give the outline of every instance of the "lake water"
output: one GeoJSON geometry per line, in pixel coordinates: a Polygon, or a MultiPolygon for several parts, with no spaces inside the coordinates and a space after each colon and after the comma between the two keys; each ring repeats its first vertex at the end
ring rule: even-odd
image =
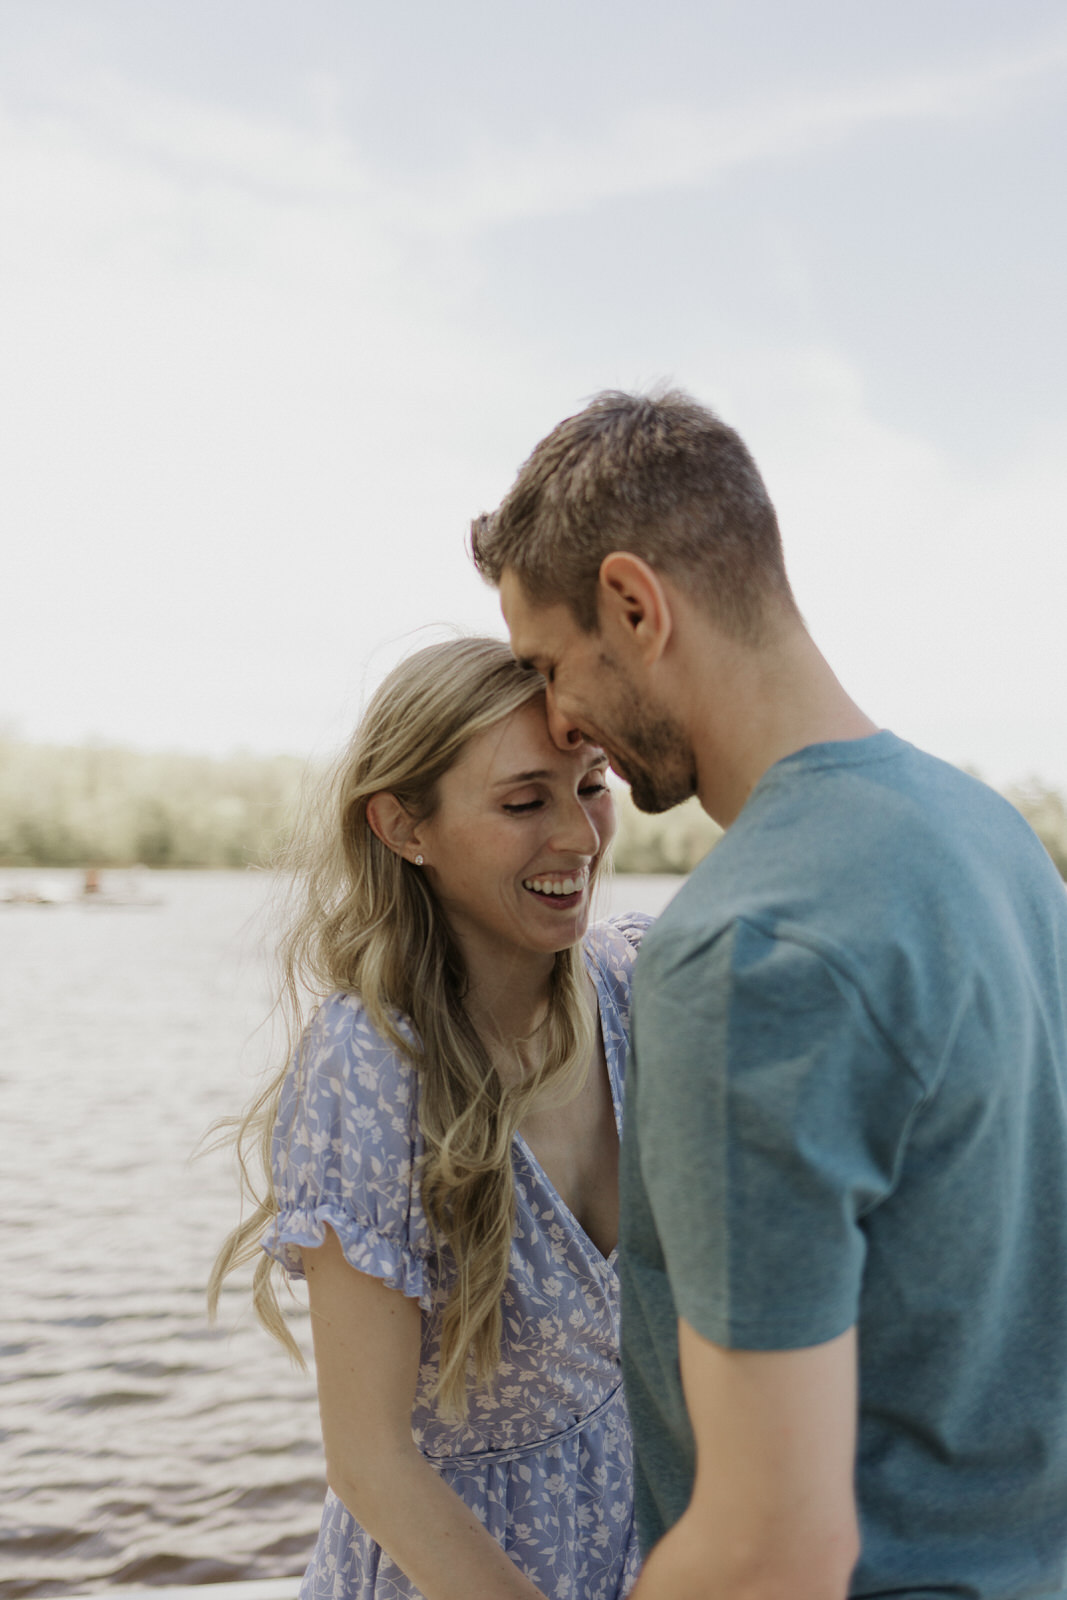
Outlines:
{"type": "MultiPolygon", "coordinates": [[[[4,1220],[0,1315],[3,1403],[0,1413],[0,1600],[84,1592],[124,1584],[182,1584],[286,1577],[301,1573],[317,1530],[324,1486],[313,1377],[293,1367],[248,1311],[244,1288],[227,1289],[219,1326],[207,1324],[203,1289],[215,1250],[236,1215],[236,1182],[229,1158],[218,1154],[192,1161],[192,1152],[211,1121],[241,1108],[272,1051],[263,1020],[270,1008],[271,880],[266,874],[154,874],[141,891],[163,899],[159,906],[0,906],[0,1216],[4,1220]]],[[[619,877],[605,891],[606,909],[661,909],[682,879],[619,877]]],[[[32,879],[72,895],[77,874],[0,872],[0,894],[32,879]]],[[[296,1311],[293,1331],[310,1352],[305,1316],[296,1311]]]]}

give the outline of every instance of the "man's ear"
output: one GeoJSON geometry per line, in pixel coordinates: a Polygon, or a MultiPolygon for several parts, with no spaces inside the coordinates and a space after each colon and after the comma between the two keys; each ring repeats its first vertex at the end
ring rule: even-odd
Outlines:
{"type": "Polygon", "coordinates": [[[367,805],[367,820],[374,833],[385,846],[405,859],[414,862],[417,855],[421,856],[418,865],[422,864],[420,846],[416,821],[393,793],[389,791],[380,791],[371,796],[367,805]]]}
{"type": "Polygon", "coordinates": [[[600,631],[618,642],[620,634],[630,648],[636,648],[645,664],[650,665],[662,655],[673,632],[674,621],[670,599],[659,576],[647,562],[630,552],[610,552],[603,560],[599,570],[598,602],[600,631]]]}

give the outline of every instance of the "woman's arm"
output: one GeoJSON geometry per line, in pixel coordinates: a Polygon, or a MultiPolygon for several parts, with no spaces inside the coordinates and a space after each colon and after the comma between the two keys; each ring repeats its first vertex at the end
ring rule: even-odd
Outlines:
{"type": "Polygon", "coordinates": [[[418,1303],[347,1263],[336,1235],[329,1227],[322,1247],[302,1250],[309,1294],[328,1485],[356,1519],[429,1600],[545,1600],[542,1595],[417,1449],[411,1435],[411,1418],[420,1358],[421,1314],[418,1303]]]}

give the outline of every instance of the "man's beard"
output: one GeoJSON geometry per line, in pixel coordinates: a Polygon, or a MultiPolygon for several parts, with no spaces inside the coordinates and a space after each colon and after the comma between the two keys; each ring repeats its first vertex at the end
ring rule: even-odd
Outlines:
{"type": "Polygon", "coordinates": [[[697,791],[698,778],[694,754],[680,725],[667,714],[652,714],[632,690],[628,696],[623,721],[626,731],[626,757],[615,762],[630,785],[633,802],[645,814],[661,814],[689,798],[697,791]]]}

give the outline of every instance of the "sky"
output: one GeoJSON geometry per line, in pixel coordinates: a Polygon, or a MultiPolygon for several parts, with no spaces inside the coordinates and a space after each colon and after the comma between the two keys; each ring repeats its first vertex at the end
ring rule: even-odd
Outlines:
{"type": "Polygon", "coordinates": [[[1034,776],[1067,788],[1067,312],[1065,308],[1067,14],[1056,0],[901,0],[891,9],[841,0],[449,0],[374,6],[357,0],[0,0],[0,728],[32,740],[323,754],[347,735],[368,692],[399,656],[453,628],[502,634],[496,598],[472,570],[463,548],[472,515],[496,505],[536,440],[600,389],[676,382],[741,431],[777,503],[793,587],[812,632],[853,696],[878,723],[1001,784],[1034,776]]]}

